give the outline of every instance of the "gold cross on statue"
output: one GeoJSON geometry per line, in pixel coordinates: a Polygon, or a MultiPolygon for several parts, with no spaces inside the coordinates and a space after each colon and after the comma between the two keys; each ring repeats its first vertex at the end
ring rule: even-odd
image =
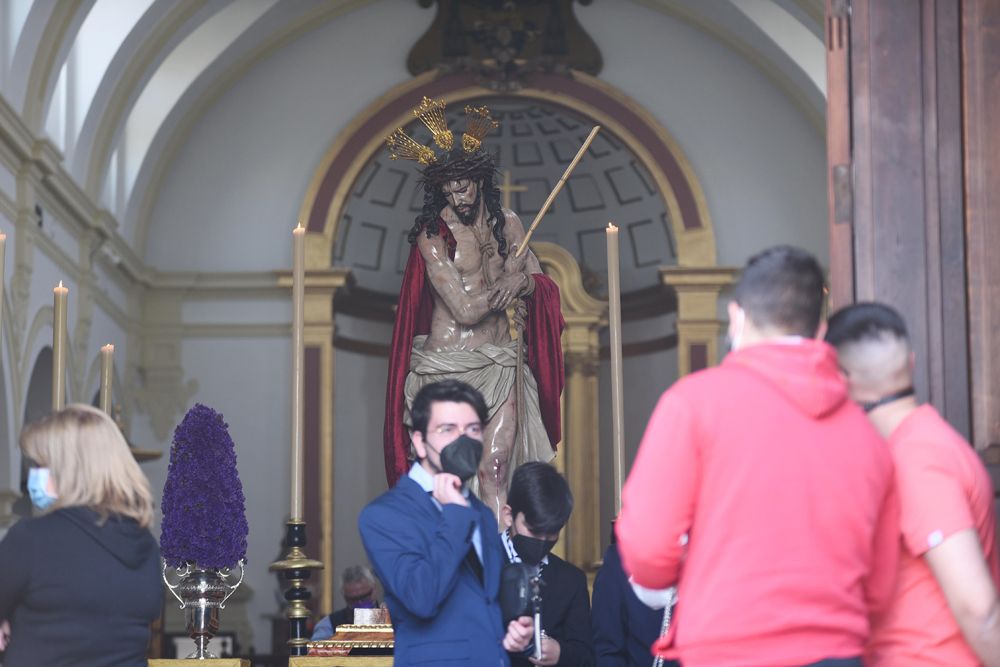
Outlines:
{"type": "Polygon", "coordinates": [[[524,192],[530,189],[526,186],[520,185],[515,185],[512,183],[510,170],[505,170],[503,173],[503,184],[498,188],[503,194],[503,208],[511,209],[511,193],[516,192],[524,192]]]}

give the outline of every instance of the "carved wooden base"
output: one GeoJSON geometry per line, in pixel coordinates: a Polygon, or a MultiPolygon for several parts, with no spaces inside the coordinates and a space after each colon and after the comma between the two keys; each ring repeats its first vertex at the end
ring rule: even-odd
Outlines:
{"type": "Polygon", "coordinates": [[[234,658],[221,658],[219,659],[152,659],[148,660],[148,667],[251,667],[251,660],[234,658]]]}

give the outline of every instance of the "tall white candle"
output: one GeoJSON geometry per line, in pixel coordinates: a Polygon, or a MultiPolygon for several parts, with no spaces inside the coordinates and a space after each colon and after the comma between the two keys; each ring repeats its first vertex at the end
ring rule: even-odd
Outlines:
{"type": "Polygon", "coordinates": [[[607,246],[608,284],[612,397],[612,432],[615,515],[621,510],[621,494],[624,476],[623,390],[621,320],[619,242],[619,228],[610,222],[606,228],[607,246]]]}
{"type": "Polygon", "coordinates": [[[101,349],[101,366],[100,389],[100,409],[111,416],[112,413],[113,362],[114,345],[110,344],[106,344],[101,349]]]}
{"type": "Polygon", "coordinates": [[[66,360],[65,355],[68,290],[61,281],[54,289],[53,349],[52,411],[61,410],[65,404],[65,368],[66,360]]]}
{"type": "Polygon", "coordinates": [[[2,342],[3,301],[4,276],[5,270],[5,253],[6,235],[0,231],[0,342],[2,342]]]}
{"type": "Polygon", "coordinates": [[[303,451],[303,411],[304,373],[304,295],[305,229],[300,223],[293,232],[293,317],[292,336],[293,358],[292,415],[292,444],[291,521],[300,521],[304,518],[302,509],[303,451]]]}

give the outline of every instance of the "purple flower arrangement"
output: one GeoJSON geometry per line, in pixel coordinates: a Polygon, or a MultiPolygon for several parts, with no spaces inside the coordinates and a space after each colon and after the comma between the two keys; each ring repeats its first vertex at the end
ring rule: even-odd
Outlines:
{"type": "Polygon", "coordinates": [[[170,567],[180,567],[189,562],[206,569],[234,567],[246,554],[248,529],[245,511],[245,498],[237,470],[234,444],[222,415],[202,404],[195,404],[175,430],[167,477],[162,498],[163,517],[160,544],[162,557],[170,567]]]}

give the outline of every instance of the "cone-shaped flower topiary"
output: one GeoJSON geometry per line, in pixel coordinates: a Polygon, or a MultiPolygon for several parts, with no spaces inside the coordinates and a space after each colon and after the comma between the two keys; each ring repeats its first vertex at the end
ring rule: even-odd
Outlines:
{"type": "Polygon", "coordinates": [[[182,567],[187,561],[205,569],[233,567],[246,555],[248,528],[245,512],[245,498],[237,470],[235,448],[222,415],[202,404],[195,404],[175,430],[168,471],[162,499],[163,518],[160,545],[162,557],[171,567],[182,567]]]}

